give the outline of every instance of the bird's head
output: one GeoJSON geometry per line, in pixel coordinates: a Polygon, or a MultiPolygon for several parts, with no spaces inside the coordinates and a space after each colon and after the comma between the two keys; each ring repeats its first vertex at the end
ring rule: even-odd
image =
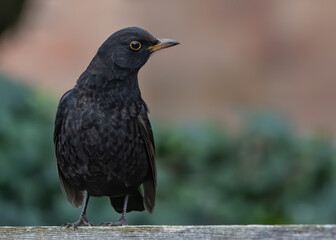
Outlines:
{"type": "Polygon", "coordinates": [[[129,70],[139,70],[147,61],[152,53],[158,50],[170,47],[179,44],[177,41],[169,39],[164,39],[156,38],[149,33],[145,30],[137,27],[128,27],[130,28],[125,28],[116,32],[109,37],[98,50],[98,55],[104,59],[102,59],[107,66],[111,65],[115,65],[122,69],[129,70]]]}

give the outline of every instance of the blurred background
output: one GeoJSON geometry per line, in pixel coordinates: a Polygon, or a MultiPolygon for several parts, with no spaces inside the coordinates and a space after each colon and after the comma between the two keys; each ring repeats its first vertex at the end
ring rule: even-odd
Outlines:
{"type": "MultiPolygon", "coordinates": [[[[335,107],[336,75],[336,1],[290,0],[273,1],[225,0],[147,1],[123,0],[114,1],[64,0],[14,0],[0,1],[0,225],[56,225],[77,220],[80,210],[72,207],[63,196],[59,187],[52,139],[54,119],[58,101],[64,92],[73,87],[78,77],[85,69],[101,44],[110,34],[124,27],[137,26],[144,28],[157,37],[170,38],[180,41],[181,45],[154,55],[139,73],[139,81],[143,96],[150,108],[157,149],[158,181],[157,203],[153,214],[134,212],[127,215],[130,224],[252,224],[336,223],[336,111],[335,107]]],[[[107,198],[91,198],[87,217],[95,224],[118,219],[107,198]]]]}

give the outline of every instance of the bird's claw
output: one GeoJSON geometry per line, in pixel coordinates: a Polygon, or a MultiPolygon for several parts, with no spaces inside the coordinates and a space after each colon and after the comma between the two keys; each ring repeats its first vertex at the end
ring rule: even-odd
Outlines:
{"type": "Polygon", "coordinates": [[[99,226],[127,226],[128,224],[125,218],[123,217],[122,217],[116,222],[104,222],[99,224],[99,226]]]}
{"type": "Polygon", "coordinates": [[[89,222],[86,216],[85,215],[81,215],[79,219],[76,222],[72,223],[66,223],[61,225],[61,229],[63,227],[70,228],[68,227],[73,227],[74,232],[76,230],[78,226],[93,226],[93,224],[89,222]]]}

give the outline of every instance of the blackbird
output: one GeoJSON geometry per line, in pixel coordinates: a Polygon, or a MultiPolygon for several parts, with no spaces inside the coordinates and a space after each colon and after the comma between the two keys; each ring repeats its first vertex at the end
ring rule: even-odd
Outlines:
{"type": "Polygon", "coordinates": [[[71,204],[75,207],[83,206],[79,219],[73,223],[67,223],[63,226],[76,228],[81,225],[87,226],[91,225],[86,216],[86,210],[90,196],[108,196],[113,207],[117,212],[122,214],[120,220],[114,223],[104,223],[103,225],[111,226],[127,224],[125,217],[126,212],[147,210],[150,214],[155,206],[156,184],[157,179],[154,153],[155,149],[152,130],[148,115],[148,107],[142,98],[138,83],[138,71],[147,61],[153,52],[179,44],[176,40],[155,38],[149,32],[137,27],[130,27],[118,31],[111,35],[101,46],[87,68],[81,75],[73,88],[64,94],[60,100],[56,116],[54,134],[54,143],[61,190],[71,204]]]}

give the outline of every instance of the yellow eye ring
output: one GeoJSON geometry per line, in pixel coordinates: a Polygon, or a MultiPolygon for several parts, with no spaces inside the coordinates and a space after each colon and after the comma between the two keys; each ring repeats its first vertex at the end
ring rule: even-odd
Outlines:
{"type": "Polygon", "coordinates": [[[141,43],[137,41],[133,41],[130,43],[130,47],[132,50],[136,50],[136,51],[140,49],[141,47],[141,43]]]}

